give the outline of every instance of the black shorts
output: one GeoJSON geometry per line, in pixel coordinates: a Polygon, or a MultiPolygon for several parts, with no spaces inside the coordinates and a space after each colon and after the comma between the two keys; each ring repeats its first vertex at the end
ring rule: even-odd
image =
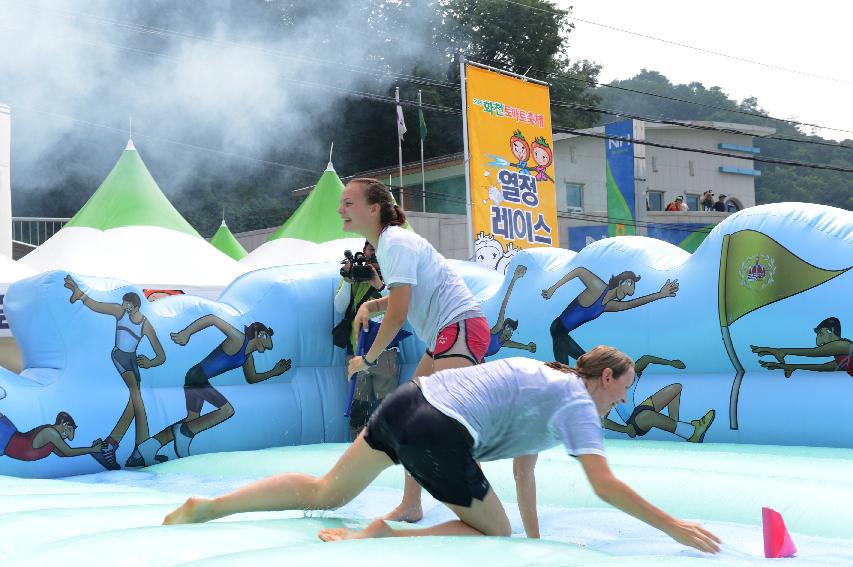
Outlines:
{"type": "Polygon", "coordinates": [[[395,463],[403,465],[416,481],[436,499],[447,504],[470,507],[473,499],[483,500],[490,488],[489,484],[472,454],[473,441],[465,428],[455,420],[443,414],[428,403],[417,384],[409,382],[388,395],[371,417],[366,427],[365,440],[371,448],[386,453],[395,463]]]}
{"type": "Polygon", "coordinates": [[[223,395],[210,384],[209,379],[202,368],[201,364],[197,364],[188,371],[185,377],[184,391],[185,395],[186,408],[188,412],[200,413],[205,401],[218,408],[223,406],[229,402],[223,395]]]}
{"type": "Polygon", "coordinates": [[[656,412],[654,406],[648,405],[641,405],[635,407],[630,416],[626,422],[626,425],[633,425],[636,431],[636,435],[641,437],[648,433],[649,429],[644,429],[637,424],[636,421],[637,416],[644,411],[649,411],[656,412]]]}

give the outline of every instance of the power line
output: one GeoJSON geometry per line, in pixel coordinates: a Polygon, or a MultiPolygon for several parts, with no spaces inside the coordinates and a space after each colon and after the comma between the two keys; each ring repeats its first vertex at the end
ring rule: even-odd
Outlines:
{"type": "MultiPolygon", "coordinates": [[[[455,114],[461,114],[461,109],[428,103],[419,105],[416,101],[397,101],[392,97],[375,93],[363,92],[330,85],[311,82],[279,75],[281,80],[310,87],[335,91],[352,96],[384,103],[412,107],[419,107],[427,110],[455,114]]],[[[729,153],[670,145],[666,145],[643,141],[636,141],[635,143],[662,148],[742,159],[750,159],[754,161],[782,165],[805,167],[849,173],[853,173],[853,169],[835,166],[790,160],[783,160],[772,158],[747,157],[729,153]]],[[[69,41],[100,47],[104,46],[153,56],[177,62],[177,58],[162,53],[112,44],[73,40],[69,41]]],[[[571,128],[553,125],[565,132],[595,137],[605,137],[571,128]]],[[[563,104],[574,104],[560,101],[555,102],[563,104]]],[[[177,143],[166,139],[162,140],[168,142],[177,143]]],[[[315,170],[308,170],[315,174],[315,170]]],[[[198,146],[201,150],[206,148],[198,146]]]]}
{"type": "MultiPolygon", "coordinates": [[[[88,19],[142,33],[146,33],[163,37],[170,36],[224,46],[229,46],[274,56],[283,59],[295,59],[328,66],[349,67],[348,71],[379,77],[384,77],[427,86],[459,90],[459,85],[427,77],[403,74],[351,64],[292,54],[227,40],[217,40],[193,34],[116,20],[91,14],[71,13],[59,10],[46,10],[39,8],[31,8],[37,11],[57,14],[76,19],[88,19]]],[[[773,117],[769,115],[737,109],[732,109],[666,95],[662,95],[599,82],[589,79],[581,79],[560,73],[533,68],[531,70],[545,77],[558,77],[589,85],[615,89],[702,107],[796,125],[853,134],[853,130],[848,130],[792,120],[773,117]]],[[[825,141],[808,140],[776,136],[764,136],[763,138],[791,142],[853,149],[852,147],[825,141]]],[[[164,57],[168,55],[111,44],[106,44],[115,48],[164,57]]],[[[556,14],[556,12],[505,0],[510,3],[556,14]]],[[[603,109],[598,112],[622,115],[627,114],[620,111],[607,111],[603,109]]],[[[430,46],[432,50],[439,51],[435,47],[430,46]]],[[[653,119],[643,118],[649,122],[653,119]]]]}
{"type": "Polygon", "coordinates": [[[697,101],[693,101],[677,97],[639,90],[609,83],[603,83],[590,79],[583,79],[560,73],[533,68],[530,71],[544,77],[557,77],[593,86],[612,89],[687,104],[724,112],[759,118],[792,125],[853,134],[853,130],[832,127],[789,119],[780,118],[765,114],[738,109],[734,109],[697,101]]]}
{"type": "MultiPolygon", "coordinates": [[[[678,125],[688,128],[719,131],[729,133],[743,134],[737,130],[708,126],[691,124],[681,121],[666,120],[627,113],[622,111],[605,109],[600,107],[579,104],[556,100],[550,100],[551,104],[561,107],[590,112],[595,112],[617,116],[629,117],[664,124],[678,125]]],[[[286,78],[281,74],[282,80],[317,88],[324,88],[367,99],[389,103],[394,100],[389,96],[362,92],[345,89],[327,84],[319,84],[292,78],[286,78]]],[[[107,47],[166,59],[178,62],[177,58],[163,53],[109,43],[74,40],[67,40],[72,42],[97,47],[107,47]]],[[[853,147],[833,143],[772,136],[767,136],[763,138],[790,142],[812,144],[849,149],[853,149],[853,147]]],[[[400,101],[401,106],[418,106],[424,109],[439,112],[461,113],[461,110],[451,107],[445,107],[428,103],[419,105],[411,101],[400,101]]]]}
{"type": "Polygon", "coordinates": [[[697,148],[693,148],[650,142],[622,136],[609,136],[557,125],[551,125],[561,132],[575,134],[579,136],[624,141],[647,146],[696,153],[747,160],[778,165],[783,165],[833,171],[845,173],[853,173],[853,169],[825,164],[814,164],[814,163],[753,156],[746,156],[697,148]]]}
{"type": "MultiPolygon", "coordinates": [[[[290,164],[282,163],[225,151],[153,135],[146,134],[137,130],[134,133],[134,137],[146,138],[155,141],[175,145],[182,147],[214,154],[225,157],[240,159],[250,161],[265,166],[291,170],[307,174],[321,175],[323,171],[306,168],[290,164]]],[[[16,104],[14,108],[65,120],[97,128],[128,134],[127,130],[99,123],[84,120],[54,112],[42,110],[29,106],[16,104]]]]}
{"type": "MultiPolygon", "coordinates": [[[[619,139],[646,146],[739,159],[744,159],[758,162],[840,172],[847,173],[853,173],[853,168],[847,168],[831,165],[753,156],[746,156],[724,152],[666,144],[662,144],[629,138],[614,137],[598,134],[552,123],[552,128],[558,131],[583,136],[605,139],[619,139]]],[[[354,96],[388,104],[399,104],[403,106],[418,107],[418,103],[414,101],[397,101],[390,96],[361,92],[293,79],[285,79],[292,82],[322,89],[331,89],[354,96]]],[[[462,114],[460,109],[438,105],[422,105],[425,109],[454,114],[462,114]]],[[[225,154],[261,162],[265,161],[234,154],[222,153],[225,154]]],[[[219,151],[204,147],[187,144],[187,146],[209,151],[219,151]]],[[[181,143],[163,138],[162,141],[173,143],[181,143]]],[[[305,169],[283,164],[277,164],[286,167],[293,167],[297,169],[305,169]]],[[[305,170],[314,173],[320,173],[315,170],[305,170]]],[[[85,123],[87,122],[71,118],[73,120],[85,123]]],[[[268,162],[274,164],[278,162],[268,162]]]]}
{"type": "MultiPolygon", "coordinates": [[[[614,222],[627,226],[638,228],[657,228],[689,233],[708,233],[714,228],[705,226],[698,228],[689,227],[682,223],[668,223],[648,221],[642,221],[635,219],[621,219],[609,216],[605,213],[599,214],[588,212],[558,211],[559,215],[575,219],[608,224],[614,222]]],[[[462,196],[455,197],[451,195],[421,190],[418,186],[402,186],[390,184],[386,186],[391,190],[405,190],[407,195],[412,195],[417,198],[425,195],[429,198],[442,200],[462,205],[474,204],[469,202],[462,196]]],[[[343,177],[343,182],[351,177],[343,177]]],[[[410,210],[406,212],[422,212],[410,210]]]]}
{"type": "MultiPolygon", "coordinates": [[[[691,129],[737,134],[745,134],[742,130],[731,128],[698,124],[688,121],[656,118],[647,116],[628,113],[617,110],[612,110],[595,106],[572,103],[553,99],[549,102],[554,106],[587,112],[593,112],[615,116],[640,120],[653,123],[678,126],[691,129]]],[[[780,136],[768,135],[766,136],[755,136],[761,139],[766,139],[826,146],[837,148],[853,150],[853,146],[849,146],[838,143],[812,140],[806,140],[780,136]]]]}
{"type": "Polygon", "coordinates": [[[512,0],[503,0],[504,2],[529,9],[566,17],[583,23],[667,44],[703,53],[773,69],[792,73],[804,76],[846,84],[853,84],[853,81],[844,80],[766,63],[725,53],[698,47],[641,33],[580,18],[573,15],[566,11],[557,11],[529,5],[512,0]]]}
{"type": "Polygon", "coordinates": [[[59,10],[48,10],[38,7],[27,6],[30,10],[58,15],[71,19],[84,20],[88,19],[100,24],[110,25],[132,31],[166,38],[170,36],[209,44],[222,47],[230,47],[287,60],[300,60],[308,63],[329,66],[355,73],[359,73],[371,76],[389,78],[422,85],[454,89],[459,91],[459,85],[442,80],[379,69],[357,65],[340,61],[334,61],[292,53],[285,53],[275,50],[235,41],[222,39],[214,39],[194,34],[117,20],[88,13],[76,13],[59,10]]]}
{"type": "MultiPolygon", "coordinates": [[[[212,153],[223,156],[248,160],[266,166],[297,170],[301,172],[316,175],[321,175],[322,171],[241,155],[160,137],[148,135],[137,131],[136,136],[188,148],[212,153]]],[[[562,214],[571,218],[607,223],[616,220],[627,226],[657,228],[687,232],[707,232],[707,229],[693,229],[685,227],[679,227],[677,223],[657,223],[646,221],[626,221],[622,219],[614,219],[605,215],[597,215],[593,213],[576,213],[563,211],[562,214]]],[[[464,198],[437,192],[423,191],[416,187],[402,187],[390,184],[390,188],[403,189],[416,197],[423,196],[433,199],[464,205],[471,204],[464,198]]],[[[30,111],[72,121],[94,127],[125,133],[124,129],[82,120],[56,113],[38,110],[31,107],[19,107],[30,111]]],[[[344,176],[344,180],[353,176],[344,176]]]]}

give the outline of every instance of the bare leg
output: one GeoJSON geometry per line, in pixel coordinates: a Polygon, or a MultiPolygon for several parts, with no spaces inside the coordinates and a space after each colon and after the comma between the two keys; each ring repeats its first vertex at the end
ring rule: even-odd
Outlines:
{"type": "MultiPolygon", "coordinates": [[[[403,499],[400,504],[394,509],[380,518],[383,520],[416,522],[422,519],[423,515],[423,511],[421,501],[421,488],[409,473],[405,471],[403,499]]],[[[434,360],[424,353],[414,373],[413,378],[416,377],[428,376],[434,372],[434,360]]]]}
{"type": "Polygon", "coordinates": [[[382,537],[410,537],[456,535],[476,536],[480,535],[497,536],[511,536],[511,527],[504,508],[492,489],[490,488],[483,501],[473,500],[470,507],[446,504],[460,519],[421,529],[393,529],[382,519],[376,520],[363,530],[358,531],[345,528],[323,529],[318,536],[326,542],[347,539],[364,539],[382,537]]]}
{"type": "Polygon", "coordinates": [[[677,423],[675,420],[665,415],[652,411],[646,411],[639,412],[635,418],[636,424],[644,430],[647,430],[653,428],[657,428],[671,433],[675,432],[677,423]]]}
{"type": "MultiPolygon", "coordinates": [[[[155,435],[155,439],[159,441],[162,447],[174,440],[174,435],[172,431],[173,424],[171,424],[165,428],[155,435]]],[[[189,422],[198,418],[200,414],[197,412],[188,411],[187,416],[184,421],[189,422]]]]}
{"type": "Polygon", "coordinates": [[[285,473],[254,482],[228,494],[212,499],[196,497],[191,498],[164,519],[164,524],[201,523],[241,512],[304,509],[334,509],[349,502],[369,485],[381,471],[394,464],[384,452],[372,450],[361,435],[347,450],[329,472],[320,478],[300,473],[285,473]]]}
{"type": "Polygon", "coordinates": [[[682,390],[682,386],[678,383],[674,383],[662,388],[651,397],[652,404],[657,412],[662,412],[665,408],[669,416],[675,421],[679,421],[680,409],[680,397],[682,390]]]}
{"type": "MultiPolygon", "coordinates": [[[[393,510],[380,519],[384,520],[414,522],[420,521],[423,516],[421,497],[422,489],[410,475],[406,472],[404,484],[404,494],[401,503],[393,510]]],[[[462,357],[451,357],[434,360],[425,354],[422,358],[415,372],[414,377],[427,376],[432,373],[447,369],[468,367],[472,365],[471,361],[462,357]]]]}
{"type": "MultiPolygon", "coordinates": [[[[109,436],[116,441],[120,442],[128,430],[130,425],[134,418],[135,410],[134,396],[138,399],[139,405],[142,405],[141,397],[134,372],[128,371],[121,374],[122,378],[129,390],[129,398],[125,408],[109,436]]],[[[147,420],[146,418],[145,428],[147,433],[147,420]]],[[[140,442],[137,435],[137,444],[140,442]]]]}
{"type": "Polygon", "coordinates": [[[138,384],[134,380],[134,385],[130,389],[130,399],[133,407],[133,411],[135,428],[135,442],[137,446],[149,437],[149,431],[147,415],[142,398],[140,389],[138,384]]]}
{"type": "Polygon", "coordinates": [[[224,405],[211,412],[199,416],[193,419],[186,419],[187,426],[194,435],[213,427],[225,421],[234,415],[235,412],[232,405],[229,402],[224,405]]]}

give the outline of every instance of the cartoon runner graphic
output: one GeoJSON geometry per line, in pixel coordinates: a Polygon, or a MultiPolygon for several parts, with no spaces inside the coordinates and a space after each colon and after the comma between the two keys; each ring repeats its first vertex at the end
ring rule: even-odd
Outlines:
{"type": "Polygon", "coordinates": [[[515,130],[512,137],[510,139],[510,148],[513,155],[518,161],[517,163],[510,163],[509,166],[519,169],[519,173],[526,175],[531,174],[527,166],[527,162],[531,156],[530,146],[520,130],[515,130]]]}
{"type": "Polygon", "coordinates": [[[635,363],[635,380],[626,394],[626,401],[616,405],[615,410],[625,425],[613,421],[606,417],[601,422],[606,429],[626,434],[632,438],[645,435],[654,427],[674,434],[691,443],[701,443],[715,416],[715,410],[711,409],[700,419],[693,420],[689,423],[679,421],[680,400],[683,386],[677,382],[664,387],[637,405],[634,400],[637,387],[643,372],[649,364],[667,365],[679,369],[685,369],[685,364],[679,359],[666,359],[650,355],[643,355],[635,363]],[[667,415],[662,412],[666,409],[667,415]]]}
{"type": "Polygon", "coordinates": [[[218,425],[233,416],[235,411],[231,403],[215,388],[210,384],[209,379],[241,367],[247,383],[254,384],[282,374],[291,369],[291,360],[280,359],[272,369],[262,373],[257,373],[252,353],[261,353],[273,347],[272,336],[274,330],[259,322],[253,322],[241,331],[214,315],[207,315],[198,319],[179,332],[169,334],[177,345],[185,346],[194,334],[209,327],[214,327],[227,337],[199,363],[192,367],[186,374],[184,388],[187,413],[186,418],[166,427],[155,436],[141,443],[139,447],[145,466],[149,466],[166,457],[156,453],[169,442],[173,442],[176,455],[180,458],[190,455],[190,443],[196,434],[218,425]],[[205,401],[214,406],[215,410],[201,415],[205,401]]]}
{"type": "Polygon", "coordinates": [[[675,296],[679,287],[678,280],[667,280],[658,292],[629,300],[624,299],[634,295],[636,282],[640,280],[640,276],[630,271],[625,271],[613,277],[606,283],[586,268],[580,267],[574,269],[548,289],[542,291],[543,298],[549,300],[557,289],[572,279],[579,278],[586,288],[579,294],[551,324],[550,331],[553,341],[553,351],[556,360],[567,365],[570,357],[576,359],[586,352],[569,334],[583,324],[598,318],[602,313],[622,311],[638,307],[659,299],[675,296]]]}
{"type": "Polygon", "coordinates": [[[503,347],[526,350],[532,353],[536,352],[536,343],[530,342],[526,345],[511,340],[513,333],[518,327],[518,321],[513,319],[504,319],[505,311],[514,286],[517,280],[525,275],[527,270],[526,266],[518,265],[511,280],[502,303],[496,323],[491,329],[491,336],[489,345],[485,357],[491,356],[495,354],[503,347]]]}
{"type": "Polygon", "coordinates": [[[534,169],[536,173],[535,178],[538,181],[554,181],[548,174],[546,170],[553,163],[553,153],[548,143],[543,136],[536,138],[531,146],[533,159],[537,165],[534,169]]]}
{"type": "Polygon", "coordinates": [[[98,302],[81,291],[78,285],[71,276],[67,274],[64,286],[71,291],[70,302],[82,301],[83,305],[97,313],[114,316],[116,320],[115,345],[111,353],[111,357],[116,369],[129,389],[129,398],[122,414],[105,442],[105,446],[102,452],[91,455],[107,469],[115,470],[120,468],[116,460],[116,451],[121,441],[129,428],[131,422],[135,420],[135,449],[124,465],[128,467],[138,467],[143,465],[138,449],[139,444],[149,437],[148,421],[140,390],[141,379],[139,368],[147,369],[163,364],[166,359],[165,353],[152,325],[140,312],[141,302],[140,296],[133,292],[124,293],[121,304],[98,302]],[[153,359],[136,352],[143,337],[147,337],[156,355],[153,359]]]}
{"type": "Polygon", "coordinates": [[[853,377],[853,343],[848,339],[841,337],[841,324],[839,319],[835,317],[828,317],[819,323],[814,330],[816,337],[816,348],[790,348],[764,347],[751,345],[751,350],[759,356],[774,356],[777,362],[761,360],[760,365],[769,370],[783,369],[785,378],[790,378],[795,370],[804,370],[826,372],[844,371],[853,377]],[[818,364],[808,364],[788,363],[784,360],[786,356],[819,357],[832,357],[833,360],[818,364]]]}
{"type": "Polygon", "coordinates": [[[4,455],[13,459],[24,461],[34,461],[42,459],[53,453],[63,457],[70,457],[88,454],[96,455],[102,451],[105,444],[101,439],[96,439],[90,447],[71,448],[65,440],[74,440],[76,425],[72,417],[67,412],[59,412],[56,417],[55,423],[42,425],[23,433],[18,430],[8,417],[0,413],[0,456],[4,455]]]}

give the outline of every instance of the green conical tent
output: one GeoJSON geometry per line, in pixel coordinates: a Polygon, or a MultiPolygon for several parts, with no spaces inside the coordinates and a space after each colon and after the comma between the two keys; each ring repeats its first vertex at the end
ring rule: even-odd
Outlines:
{"type": "Polygon", "coordinates": [[[305,200],[277,231],[269,237],[268,242],[282,238],[300,239],[316,243],[322,243],[345,238],[361,238],[358,234],[344,231],[342,221],[337,212],[343,190],[343,185],[333,168],[330,162],[316,185],[305,200]]]}
{"type": "Polygon", "coordinates": [[[70,227],[88,227],[102,230],[130,226],[155,226],[174,230],[201,238],[197,231],[190,225],[172,205],[162,192],[148,170],[135,148],[130,140],[122,155],[112,170],[97,190],[77,213],[65,226],[70,227]]]}
{"type": "Polygon", "coordinates": [[[234,259],[239,260],[246,256],[247,252],[244,248],[234,236],[228,228],[223,218],[222,224],[210,240],[210,243],[217,249],[234,259]]]}

